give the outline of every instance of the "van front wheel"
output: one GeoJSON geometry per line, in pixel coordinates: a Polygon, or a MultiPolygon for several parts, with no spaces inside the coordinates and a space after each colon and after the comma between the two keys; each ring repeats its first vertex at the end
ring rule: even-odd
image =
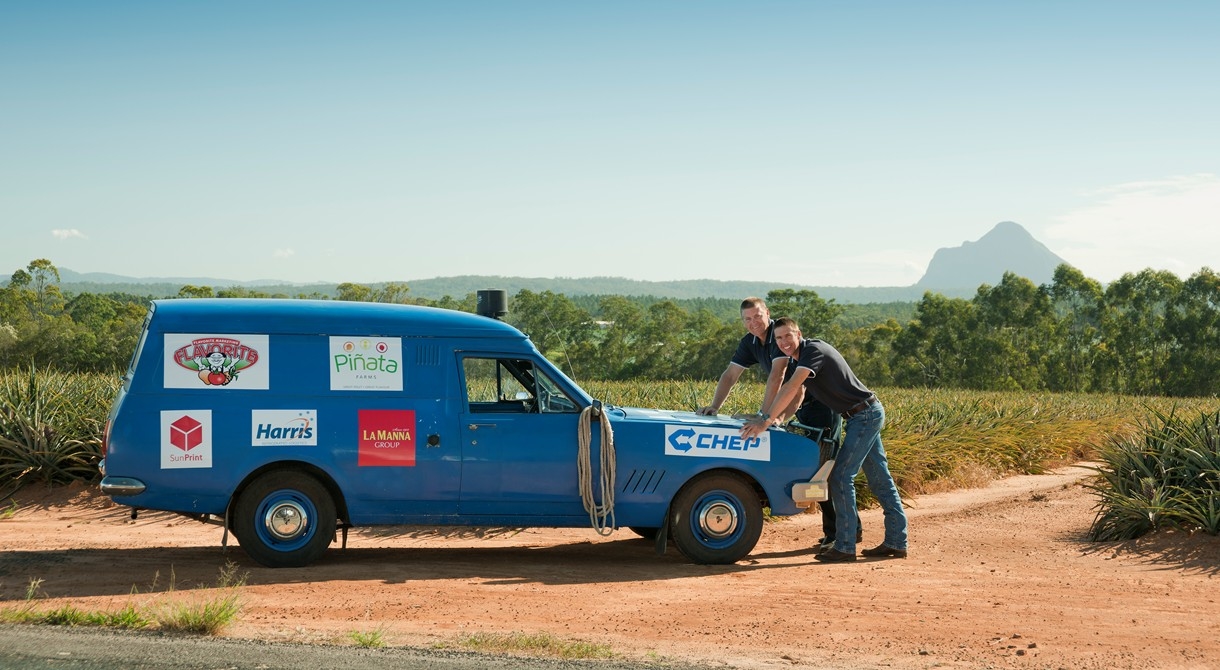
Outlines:
{"type": "Polygon", "coordinates": [[[333,540],[337,521],[335,505],[326,488],[313,477],[297,471],[275,471],[260,476],[242,492],[236,504],[233,531],[244,551],[260,564],[271,568],[305,566],[317,560],[333,540]]]}
{"type": "Polygon", "coordinates": [[[685,485],[676,496],[671,505],[670,535],[681,553],[694,562],[700,564],[727,564],[736,562],[750,553],[760,539],[763,523],[762,507],[759,496],[749,484],[733,474],[719,473],[701,476],[685,485]]]}

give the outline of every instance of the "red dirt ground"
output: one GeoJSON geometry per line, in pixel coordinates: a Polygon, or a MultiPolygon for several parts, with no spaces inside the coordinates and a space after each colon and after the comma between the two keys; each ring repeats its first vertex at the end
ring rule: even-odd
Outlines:
{"type": "MultiPolygon", "coordinates": [[[[346,551],[334,545],[317,565],[302,569],[266,569],[254,563],[234,544],[222,552],[222,529],[163,513],[145,513],[132,522],[128,510],[86,487],[25,488],[0,524],[0,608],[23,600],[31,580],[42,580],[39,593],[47,608],[68,603],[87,611],[153,603],[214,582],[230,559],[247,575],[242,615],[224,635],[269,640],[350,644],[349,632],[380,632],[391,645],[428,646],[467,633],[548,633],[556,638],[606,644],[623,659],[688,661],[735,668],[1220,668],[1220,539],[1171,533],[1122,543],[1090,543],[1084,538],[1095,511],[1096,497],[1081,485],[1089,471],[1075,466],[1049,475],[1013,477],[979,489],[910,498],[911,546],[908,560],[867,559],[851,564],[818,564],[809,547],[820,534],[820,518],[814,512],[768,524],[753,555],[733,566],[691,565],[672,548],[659,558],[651,545],[625,529],[603,538],[590,529],[538,530],[407,528],[353,530],[346,551]]],[[[880,512],[864,511],[865,547],[881,538],[880,512]]]]}

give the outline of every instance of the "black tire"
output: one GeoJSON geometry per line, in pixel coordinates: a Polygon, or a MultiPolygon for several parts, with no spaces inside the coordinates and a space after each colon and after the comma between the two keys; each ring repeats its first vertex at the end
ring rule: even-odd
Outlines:
{"type": "Polygon", "coordinates": [[[326,488],[313,477],[295,470],[281,470],[264,474],[250,484],[241,494],[236,503],[233,531],[241,546],[252,559],[267,567],[303,567],[317,560],[333,540],[337,521],[335,504],[326,488]]]}
{"type": "Polygon", "coordinates": [[[658,532],[660,528],[654,527],[629,527],[629,530],[643,538],[649,540],[655,540],[658,532]]]}
{"type": "Polygon", "coordinates": [[[750,553],[756,545],[761,535],[763,520],[761,501],[754,488],[737,476],[721,473],[705,475],[687,483],[674,498],[670,514],[670,534],[680,552],[693,562],[700,564],[727,564],[736,562],[750,553]]]}

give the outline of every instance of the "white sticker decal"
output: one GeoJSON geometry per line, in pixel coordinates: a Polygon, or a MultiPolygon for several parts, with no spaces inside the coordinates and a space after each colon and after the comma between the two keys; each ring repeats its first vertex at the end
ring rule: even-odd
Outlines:
{"type": "Polygon", "coordinates": [[[331,336],[329,346],[330,390],[403,391],[401,337],[341,337],[331,336]]]}
{"type": "Polygon", "coordinates": [[[269,339],[267,335],[231,334],[192,334],[166,333],[164,337],[164,388],[248,390],[265,390],[269,388],[269,339]]]}
{"type": "Polygon", "coordinates": [[[770,436],[767,431],[757,437],[747,439],[740,435],[740,430],[735,428],[721,428],[685,425],[665,425],[665,455],[672,456],[713,457],[763,461],[770,462],[770,436]]]}
{"type": "Polygon", "coordinates": [[[161,469],[194,468],[212,468],[212,427],[211,410],[170,410],[161,412],[161,469]]]}
{"type": "Polygon", "coordinates": [[[317,446],[317,410],[252,410],[252,429],[251,444],[256,447],[267,446],[317,446]]]}

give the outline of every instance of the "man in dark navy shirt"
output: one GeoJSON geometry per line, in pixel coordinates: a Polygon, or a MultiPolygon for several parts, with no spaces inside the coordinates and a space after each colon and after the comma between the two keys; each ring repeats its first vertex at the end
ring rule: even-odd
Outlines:
{"type": "MultiPolygon", "coordinates": [[[[767,408],[785,376],[787,358],[776,346],[769,309],[762,298],[750,297],[743,300],[740,307],[742,320],[748,332],[742,338],[728,366],[719,379],[711,404],[698,409],[697,414],[716,415],[744,370],[756,364],[768,373],[768,382],[761,408],[767,408]]],[[[772,412],[768,425],[781,423],[794,406],[798,407],[795,412],[798,421],[812,427],[824,429],[822,439],[817,440],[821,462],[832,458],[834,436],[838,433],[839,417],[811,396],[797,396],[779,411],[772,412]]],[[[824,535],[817,545],[820,550],[828,550],[832,547],[836,530],[836,513],[831,501],[824,501],[820,503],[824,535]]],[[[857,513],[852,515],[857,519],[857,541],[861,540],[857,513]]]]}
{"type": "MultiPolygon", "coordinates": [[[[779,350],[775,346],[770,313],[763,299],[756,297],[748,297],[741,303],[740,310],[742,320],[747,332],[741,339],[736,350],[727,367],[720,377],[711,404],[698,409],[696,413],[704,415],[716,415],[744,370],[758,363],[769,376],[772,372],[772,362],[779,350]]],[[[761,406],[766,407],[771,397],[766,395],[761,406]]],[[[777,417],[772,423],[778,423],[781,419],[777,417]]]]}
{"type": "Polygon", "coordinates": [[[786,317],[775,320],[772,328],[777,347],[796,368],[774,394],[768,391],[770,406],[764,408],[760,419],[746,422],[741,432],[745,437],[755,437],[770,426],[771,407],[784,408],[803,393],[809,394],[843,416],[846,423],[844,439],[830,477],[830,494],[839,522],[833,547],[815,556],[817,560],[828,562],[856,561],[856,518],[847,512],[856,508],[854,481],[856,474],[863,468],[869,487],[881,505],[884,513],[885,536],[882,545],[861,551],[864,556],[905,558],[907,554],[908,523],[896,485],[890,472],[880,434],[885,418],[883,406],[873,393],[858,380],[838,350],[822,340],[803,338],[796,320],[786,317]]]}

